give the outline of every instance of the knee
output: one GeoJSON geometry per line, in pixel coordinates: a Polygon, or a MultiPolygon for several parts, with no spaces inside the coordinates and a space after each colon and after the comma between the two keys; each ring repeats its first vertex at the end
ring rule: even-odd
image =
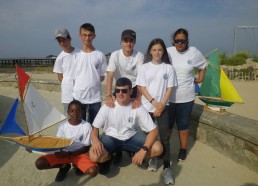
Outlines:
{"type": "Polygon", "coordinates": [[[94,166],[92,167],[90,167],[87,171],[86,173],[90,175],[91,177],[95,177],[98,173],[98,168],[94,166]]]}
{"type": "Polygon", "coordinates": [[[158,141],[155,141],[154,144],[153,144],[151,149],[153,150],[151,150],[153,155],[151,156],[158,156],[162,154],[164,149],[163,148],[162,144],[158,141]]]}
{"type": "Polygon", "coordinates": [[[37,159],[35,163],[36,168],[40,170],[44,169],[46,162],[46,160],[45,159],[40,157],[40,158],[37,159]]]}

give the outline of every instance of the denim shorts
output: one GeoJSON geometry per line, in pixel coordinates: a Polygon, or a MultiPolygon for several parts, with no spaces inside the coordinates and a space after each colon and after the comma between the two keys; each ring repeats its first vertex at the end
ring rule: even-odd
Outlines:
{"type": "Polygon", "coordinates": [[[113,154],[115,152],[120,151],[137,152],[141,149],[145,142],[147,134],[141,131],[140,131],[130,138],[130,139],[123,141],[107,135],[106,134],[102,134],[100,139],[103,144],[105,148],[109,153],[109,154],[113,154]]]}
{"type": "Polygon", "coordinates": [[[191,102],[181,103],[169,103],[169,128],[172,129],[176,121],[179,130],[185,130],[189,129],[190,123],[190,117],[192,110],[194,102],[195,101],[189,101],[191,102]]]}

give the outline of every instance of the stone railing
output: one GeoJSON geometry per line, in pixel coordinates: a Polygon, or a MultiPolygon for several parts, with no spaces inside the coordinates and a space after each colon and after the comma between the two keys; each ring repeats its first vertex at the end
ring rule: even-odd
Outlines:
{"type": "Polygon", "coordinates": [[[202,105],[195,104],[193,110],[191,118],[192,125],[191,126],[191,134],[198,140],[210,146],[222,154],[243,165],[254,171],[258,172],[258,121],[247,118],[226,112],[222,113],[215,113],[210,111],[206,111],[202,105]]]}

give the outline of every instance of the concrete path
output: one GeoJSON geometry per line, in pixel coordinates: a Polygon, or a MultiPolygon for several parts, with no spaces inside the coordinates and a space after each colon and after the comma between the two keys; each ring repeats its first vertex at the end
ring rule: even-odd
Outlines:
{"type": "MultiPolygon", "coordinates": [[[[35,168],[34,163],[39,154],[31,153],[27,153],[22,147],[0,140],[0,186],[16,186],[57,185],[77,185],[100,186],[153,186],[164,185],[161,175],[162,167],[156,172],[150,172],[134,165],[130,164],[130,159],[125,153],[121,164],[117,166],[113,165],[110,173],[106,176],[98,175],[93,179],[86,175],[78,177],[71,169],[67,177],[62,183],[56,183],[54,179],[58,170],[56,169],[39,171],[35,168]]],[[[176,162],[179,145],[177,131],[174,131],[171,141],[172,164],[172,168],[177,186],[258,186],[258,174],[222,155],[208,146],[191,138],[190,139],[188,156],[186,162],[176,162]]],[[[2,124],[14,100],[18,94],[17,89],[6,87],[0,87],[0,123],[2,124]]],[[[38,91],[51,103],[56,106],[59,110],[63,110],[60,100],[60,92],[38,91]]],[[[17,115],[18,122],[23,123],[21,111],[19,108],[17,115]]],[[[46,132],[54,136],[56,128],[56,126],[46,132]]]]}

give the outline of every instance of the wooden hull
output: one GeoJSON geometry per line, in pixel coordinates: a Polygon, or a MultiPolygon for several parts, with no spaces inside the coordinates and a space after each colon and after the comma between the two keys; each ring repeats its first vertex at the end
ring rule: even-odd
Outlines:
{"type": "Polygon", "coordinates": [[[62,138],[49,136],[41,136],[35,137],[24,136],[20,137],[14,137],[10,139],[19,145],[31,150],[43,152],[51,151],[55,151],[60,150],[72,144],[72,140],[66,138],[62,138]]]}

